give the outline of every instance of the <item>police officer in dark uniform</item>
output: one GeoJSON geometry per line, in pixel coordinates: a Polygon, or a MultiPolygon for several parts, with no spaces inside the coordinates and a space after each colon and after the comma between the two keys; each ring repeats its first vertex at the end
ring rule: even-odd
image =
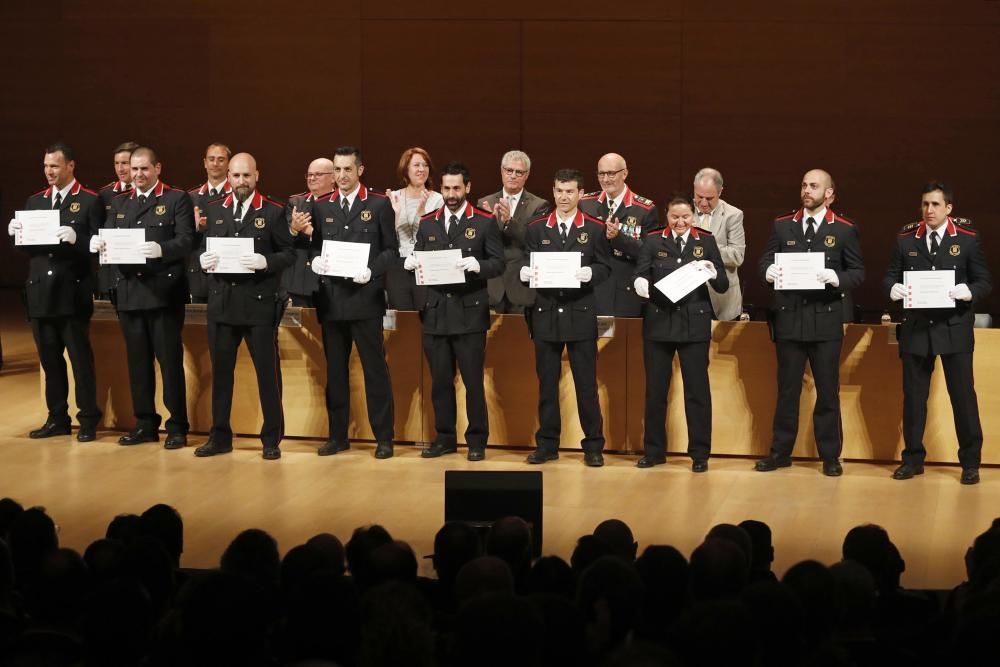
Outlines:
{"type": "Polygon", "coordinates": [[[720,250],[710,232],[695,227],[694,204],[683,197],[676,197],[667,206],[667,229],[647,235],[638,259],[634,284],[637,296],[649,299],[644,311],[643,328],[643,346],[645,374],[645,413],[644,454],[636,465],[642,469],[665,463],[666,441],[666,407],[674,354],[678,354],[683,380],[685,411],[688,433],[688,453],[692,460],[692,471],[706,472],[711,449],[712,407],[708,372],[709,352],[714,314],[708,285],[717,293],[725,293],[730,286],[720,250]],[[708,280],[675,302],[654,285],[663,278],[691,263],[697,263],[708,280]]]}
{"type": "MultiPolygon", "coordinates": [[[[131,153],[140,145],[134,142],[124,142],[115,148],[113,154],[113,162],[116,178],[102,187],[98,191],[104,210],[101,221],[102,224],[110,213],[112,199],[121,193],[130,190],[132,186],[130,161],[131,153]]],[[[110,299],[109,293],[114,279],[113,266],[100,266],[95,257],[93,264],[97,279],[97,286],[96,297],[102,299],[110,299]]],[[[97,234],[96,228],[91,234],[97,234]]]]}
{"type": "MultiPolygon", "coordinates": [[[[126,347],[131,393],[136,424],[133,430],[119,439],[120,445],[133,445],[157,441],[161,417],[156,413],[154,359],[158,361],[163,381],[163,401],[170,415],[166,423],[166,450],[185,447],[188,428],[182,333],[187,298],[186,277],[186,262],[191,249],[194,225],[192,204],[186,192],[171,188],[160,180],[161,166],[153,149],[141,146],[131,153],[130,159],[133,189],[123,191],[114,199],[104,227],[108,229],[143,229],[146,241],[138,248],[146,258],[146,264],[105,265],[112,270],[113,281],[111,287],[126,347]]],[[[102,253],[107,243],[96,234],[90,241],[90,252],[102,253]]]]}
{"type": "Polygon", "coordinates": [[[598,179],[603,190],[585,195],[578,206],[585,214],[605,222],[605,232],[611,248],[611,278],[595,287],[597,314],[604,316],[629,317],[641,317],[644,303],[634,292],[633,285],[637,259],[643,244],[643,235],[662,229],[654,202],[632,192],[626,184],[628,172],[625,160],[621,155],[610,153],[601,157],[598,163],[598,179]]]}
{"type": "Polygon", "coordinates": [[[958,456],[963,470],[960,479],[962,484],[978,484],[983,436],[973,375],[974,323],[974,304],[989,295],[992,288],[991,277],[977,233],[966,222],[960,224],[950,216],[953,206],[951,189],[943,183],[933,182],[923,188],[922,202],[923,221],[906,225],[898,235],[891,261],[882,285],[892,299],[908,304],[909,291],[905,285],[904,271],[955,271],[955,286],[948,291],[947,297],[954,300],[954,308],[908,308],[898,328],[899,351],[903,370],[903,425],[904,447],[901,464],[892,476],[899,481],[924,473],[923,463],[926,452],[923,442],[930,382],[938,355],[941,360],[951,403],[959,446],[958,456]]]}
{"type": "Polygon", "coordinates": [[[860,285],[864,278],[864,268],[857,234],[852,224],[828,209],[823,201],[833,192],[832,179],[826,171],[816,169],[805,173],[799,194],[804,208],[776,220],[766,251],[759,264],[760,274],[769,283],[775,283],[774,302],[770,323],[776,347],[778,371],[778,391],[770,455],[756,462],[755,470],[764,472],[791,465],[791,456],[798,429],[800,396],[805,365],[808,359],[816,385],[817,397],[813,415],[815,438],[826,476],[840,476],[843,471],[839,459],[842,448],[842,432],[839,393],[839,363],[843,337],[842,302],[844,294],[860,285]],[[824,268],[817,272],[817,281],[823,285],[822,289],[798,290],[781,290],[782,272],[776,264],[776,254],[787,252],[797,253],[810,252],[824,254],[824,268]]]}
{"type": "MultiPolygon", "coordinates": [[[[207,147],[203,163],[207,176],[206,182],[188,191],[194,207],[195,227],[192,248],[197,249],[202,246],[207,224],[207,211],[209,203],[223,198],[233,192],[228,177],[228,166],[232,154],[229,147],[220,143],[212,143],[207,147]]],[[[188,264],[188,289],[192,303],[201,304],[207,303],[209,279],[199,264],[200,252],[192,252],[188,264]]]]}
{"type": "Polygon", "coordinates": [[[581,268],[577,270],[575,278],[581,282],[579,288],[540,288],[536,290],[536,303],[526,312],[530,333],[534,342],[539,390],[539,428],[536,434],[536,449],[527,458],[527,463],[538,464],[558,458],[561,427],[559,393],[562,352],[567,349],[575,387],[579,419],[584,433],[583,445],[585,465],[597,467],[604,464],[602,452],[605,442],[596,382],[597,322],[595,308],[595,287],[610,276],[610,251],[603,223],[577,209],[583,192],[581,172],[574,169],[561,169],[555,173],[553,192],[556,210],[529,225],[525,239],[525,266],[519,271],[522,282],[529,283],[534,271],[530,266],[531,253],[556,252],[579,252],[581,268]]]}
{"type": "Polygon", "coordinates": [[[317,451],[320,456],[332,455],[349,448],[348,431],[350,416],[349,362],[352,345],[356,345],[364,373],[368,418],[377,443],[374,457],[384,460],[393,456],[394,411],[392,390],[385,356],[382,319],[386,308],[384,287],[386,271],[398,260],[398,245],[395,229],[395,214],[386,196],[364,186],[359,180],[364,170],[360,150],[352,146],[336,148],[333,169],[337,189],[331,196],[313,202],[312,270],[319,275],[315,303],[322,328],[327,367],[326,400],[329,424],[329,440],[317,451]],[[352,278],[326,275],[328,266],[322,254],[325,240],[369,244],[369,257],[366,269],[352,278]]]}
{"type": "Polygon", "coordinates": [[[233,191],[223,199],[210,203],[207,212],[208,221],[199,258],[200,265],[210,275],[207,319],[209,350],[211,355],[213,380],[212,401],[213,425],[207,442],[195,450],[196,456],[207,457],[232,451],[231,413],[234,373],[239,345],[245,339],[255,368],[263,417],[261,436],[264,460],[273,460],[281,457],[279,446],[284,431],[281,392],[281,375],[277,344],[277,329],[284,307],[280,286],[280,273],[295,261],[291,237],[283,206],[265,198],[256,189],[259,176],[253,155],[241,153],[233,156],[229,164],[229,178],[233,191]],[[243,254],[239,259],[240,266],[249,273],[217,273],[221,255],[208,249],[208,240],[216,237],[253,238],[253,253],[243,254]]]}
{"type": "MultiPolygon", "coordinates": [[[[81,443],[96,439],[96,426],[102,415],[97,403],[94,358],[89,339],[89,324],[93,311],[93,282],[88,251],[90,233],[100,226],[103,210],[97,193],[83,187],[75,178],[75,158],[72,149],[64,143],[56,143],[46,148],[43,167],[48,187],[30,197],[25,206],[26,210],[54,209],[59,211],[58,244],[20,246],[29,256],[29,271],[25,293],[26,308],[45,378],[45,396],[48,414],[45,424],[29,433],[30,438],[44,438],[69,434],[71,421],[68,412],[68,379],[64,357],[67,350],[73,370],[79,429],[77,438],[81,443]]],[[[20,220],[10,220],[7,232],[16,239],[22,230],[20,220]]]]}
{"type": "Polygon", "coordinates": [[[326,158],[318,158],[310,163],[306,175],[307,191],[289,197],[286,206],[286,215],[295,241],[294,245],[296,257],[295,263],[282,274],[282,286],[286,293],[292,306],[314,307],[313,295],[318,288],[317,274],[311,269],[311,250],[314,227],[312,214],[314,201],[330,196],[334,189],[332,161],[326,158]]]}
{"type": "MultiPolygon", "coordinates": [[[[456,364],[465,387],[468,424],[465,434],[469,461],[484,460],[489,432],[488,414],[484,386],[486,333],[490,326],[489,298],[486,280],[502,275],[505,267],[503,243],[499,228],[492,215],[476,208],[465,200],[472,186],[467,168],[461,162],[451,162],[442,170],[441,191],[445,206],[421,218],[416,238],[415,252],[461,249],[462,258],[457,262],[465,276],[465,283],[428,286],[426,303],[421,310],[424,349],[432,375],[432,401],[434,410],[436,435],[432,444],[421,452],[423,458],[434,458],[457,451],[455,377],[456,364]]],[[[411,253],[403,267],[421,273],[421,266],[416,256],[411,253]]]]}

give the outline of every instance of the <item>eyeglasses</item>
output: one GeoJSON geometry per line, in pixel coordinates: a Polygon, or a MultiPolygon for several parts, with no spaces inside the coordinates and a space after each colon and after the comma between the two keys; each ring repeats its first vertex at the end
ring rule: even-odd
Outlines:
{"type": "Polygon", "coordinates": [[[598,171],[597,175],[599,179],[609,179],[613,178],[626,169],[624,168],[613,171],[598,171]]]}
{"type": "Polygon", "coordinates": [[[319,178],[324,175],[331,175],[333,172],[307,172],[305,176],[306,176],[307,180],[312,179],[319,178]]]}
{"type": "Polygon", "coordinates": [[[527,175],[528,171],[519,169],[507,168],[506,167],[502,169],[504,173],[508,176],[512,176],[521,177],[527,175]]]}

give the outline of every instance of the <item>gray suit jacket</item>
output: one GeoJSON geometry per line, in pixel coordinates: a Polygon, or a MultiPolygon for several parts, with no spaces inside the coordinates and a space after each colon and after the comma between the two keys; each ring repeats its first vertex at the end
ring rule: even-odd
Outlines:
{"type": "MultiPolygon", "coordinates": [[[[719,203],[713,212],[709,229],[719,248],[729,281],[729,290],[720,294],[709,287],[709,295],[717,320],[734,320],[742,313],[742,292],[737,270],[744,260],[746,246],[743,221],[744,215],[742,210],[720,199],[719,203]]],[[[700,223],[696,222],[697,226],[702,227],[700,223]]]]}
{"type": "MultiPolygon", "coordinates": [[[[524,255],[524,249],[526,228],[529,223],[549,213],[552,207],[547,201],[524,190],[508,223],[504,226],[494,217],[501,230],[504,250],[505,269],[502,276],[491,279],[487,282],[490,306],[495,306],[501,302],[505,294],[509,303],[520,306],[529,306],[535,303],[535,292],[519,281],[519,273],[524,255]]],[[[492,211],[502,195],[501,190],[479,200],[477,207],[492,211]]]]}

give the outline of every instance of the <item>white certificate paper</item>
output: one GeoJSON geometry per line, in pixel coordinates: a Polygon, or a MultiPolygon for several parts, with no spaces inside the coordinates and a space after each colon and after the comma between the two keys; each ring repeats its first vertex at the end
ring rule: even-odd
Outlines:
{"type": "Polygon", "coordinates": [[[60,210],[44,210],[15,211],[15,219],[21,223],[21,229],[15,233],[15,245],[21,246],[34,245],[59,245],[59,240],[55,233],[60,225],[60,210]]]}
{"type": "Polygon", "coordinates": [[[926,271],[903,271],[903,283],[907,291],[902,303],[905,309],[934,308],[954,308],[955,300],[948,297],[948,292],[955,287],[955,270],[928,270],[926,271]]]}
{"type": "Polygon", "coordinates": [[[436,285],[459,284],[466,282],[465,271],[457,267],[457,263],[463,258],[461,248],[435,251],[413,251],[419,264],[415,272],[417,285],[436,285]]]}
{"type": "Polygon", "coordinates": [[[529,283],[530,288],[580,288],[580,282],[575,276],[577,271],[581,268],[581,252],[532,252],[530,258],[531,277],[529,283]]]}
{"type": "Polygon", "coordinates": [[[821,252],[812,253],[804,252],[793,252],[789,253],[775,253],[775,262],[780,274],[774,284],[776,290],[818,290],[825,289],[825,284],[817,279],[817,274],[825,268],[825,254],[821,252]]]}
{"type": "Polygon", "coordinates": [[[105,241],[105,245],[99,256],[100,265],[119,264],[146,264],[146,257],[139,253],[138,246],[145,242],[145,229],[99,229],[99,237],[105,241]]]}
{"type": "Polygon", "coordinates": [[[210,237],[206,237],[206,251],[217,253],[221,257],[218,264],[212,273],[233,274],[247,274],[254,273],[254,269],[244,268],[240,262],[240,256],[254,253],[254,238],[210,237]]]}
{"type": "Polygon", "coordinates": [[[654,287],[660,290],[672,302],[676,303],[695,289],[708,281],[711,277],[710,272],[698,262],[691,262],[672,272],[655,283],[654,287]]]}
{"type": "Polygon", "coordinates": [[[324,275],[343,277],[353,279],[365,271],[368,267],[368,262],[370,251],[370,244],[329,240],[323,240],[322,255],[325,261],[327,269],[324,275]]]}

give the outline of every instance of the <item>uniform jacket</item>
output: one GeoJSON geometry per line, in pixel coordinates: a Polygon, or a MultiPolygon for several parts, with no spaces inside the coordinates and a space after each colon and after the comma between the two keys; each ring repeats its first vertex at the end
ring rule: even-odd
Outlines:
{"type": "Polygon", "coordinates": [[[475,257],[480,263],[480,273],[465,272],[466,282],[450,285],[433,285],[427,287],[427,302],[421,310],[424,334],[451,335],[486,331],[490,325],[489,302],[487,283],[489,279],[500,276],[504,271],[504,249],[499,228],[492,214],[478,209],[467,201],[463,210],[457,214],[458,220],[446,233],[445,222],[453,213],[445,206],[420,218],[414,251],[428,251],[460,249],[463,257],[475,257]]]}
{"type": "Polygon", "coordinates": [[[902,321],[898,326],[899,353],[923,356],[971,352],[974,346],[974,304],[989,295],[992,289],[991,276],[976,230],[958,225],[953,218],[948,218],[936,257],[932,258],[928,249],[926,236],[929,232],[924,222],[908,224],[898,233],[889,268],[883,281],[883,287],[887,295],[895,283],[904,284],[903,271],[955,270],[955,284],[965,283],[973,295],[972,302],[956,301],[954,308],[938,309],[905,309],[902,321]]]}
{"type": "Polygon", "coordinates": [[[746,245],[744,227],[744,215],[742,210],[720,199],[711,216],[710,225],[706,228],[712,235],[719,249],[724,264],[729,286],[723,294],[710,287],[709,294],[716,318],[720,320],[734,320],[742,314],[742,293],[738,273],[738,269],[744,261],[746,245]]]}
{"type": "MultiPolygon", "coordinates": [[[[98,192],[103,208],[99,223],[103,224],[110,212],[112,199],[121,193],[130,189],[132,184],[125,184],[117,179],[101,187],[98,192]]],[[[103,294],[109,292],[113,285],[115,277],[113,267],[108,265],[100,266],[95,255],[92,259],[92,264],[97,277],[97,292],[103,294]]],[[[91,234],[96,234],[98,229],[94,229],[91,234]]]]}
{"type": "MultiPolygon", "coordinates": [[[[198,252],[192,252],[188,264],[188,291],[193,297],[206,298],[208,294],[208,277],[203,272],[200,265],[198,252]]],[[[200,186],[188,191],[193,206],[200,208],[203,216],[207,216],[207,210],[210,202],[215,199],[221,200],[233,190],[227,178],[222,187],[222,195],[213,198],[210,194],[210,187],[207,181],[200,186]]],[[[192,241],[192,248],[197,249],[202,246],[205,230],[198,230],[196,219],[192,241]]]]}
{"type": "Polygon", "coordinates": [[[318,276],[318,286],[314,299],[319,317],[323,320],[354,320],[379,318],[385,313],[384,277],[386,272],[398,259],[398,243],[395,231],[395,213],[387,197],[362,185],[345,220],[340,191],[313,202],[313,235],[311,241],[311,257],[321,255],[324,240],[332,240],[369,244],[370,248],[368,266],[372,273],[371,280],[362,286],[350,278],[318,276]]]}
{"type": "Polygon", "coordinates": [[[842,317],[842,301],[844,294],[858,287],[864,279],[864,270],[858,237],[853,224],[828,209],[825,217],[819,225],[811,247],[807,243],[802,229],[803,209],[775,220],[765,255],[759,261],[759,270],[762,280],[768,267],[775,262],[775,255],[784,252],[823,252],[825,256],[825,268],[833,269],[838,275],[839,287],[827,285],[822,290],[774,290],[774,301],[771,316],[774,337],[778,339],[802,341],[840,340],[843,336],[842,317]]]}
{"type": "MultiPolygon", "coordinates": [[[[297,295],[310,296],[318,289],[318,277],[311,269],[311,237],[302,232],[294,237],[294,245],[296,258],[294,264],[283,273],[282,284],[286,292],[297,295]]],[[[286,218],[290,226],[293,208],[304,213],[313,214],[313,203],[316,198],[308,191],[289,197],[286,206],[286,218]]],[[[314,232],[317,227],[317,220],[313,216],[314,232]]],[[[326,193],[318,198],[329,197],[331,193],[326,193]]]]}
{"type": "Polygon", "coordinates": [[[280,275],[294,260],[292,241],[282,205],[272,202],[259,193],[255,192],[239,226],[233,218],[234,197],[233,193],[209,203],[207,214],[208,221],[199,252],[205,252],[208,237],[237,237],[254,239],[254,252],[265,256],[267,268],[248,274],[207,274],[208,296],[208,321],[240,326],[259,325],[277,325],[283,308],[283,297],[280,287],[280,275]]]}
{"type": "Polygon", "coordinates": [[[710,341],[713,312],[709,286],[719,293],[725,293],[730,286],[721,253],[712,234],[696,227],[692,227],[682,253],[678,251],[669,228],[646,236],[637,262],[636,277],[645,277],[649,282],[650,297],[644,312],[643,334],[646,339],[657,341],[682,342],[710,341]],[[669,300],[654,284],[688,263],[709,259],[715,266],[718,276],[706,284],[701,285],[676,303],[669,300]]]}
{"type": "Polygon", "coordinates": [[[111,269],[112,281],[110,287],[115,293],[115,304],[119,311],[145,310],[186,303],[188,292],[186,286],[186,266],[193,242],[194,226],[193,209],[189,196],[182,190],[171,188],[160,180],[144,204],[140,204],[135,190],[126,190],[113,199],[104,227],[110,229],[144,229],[145,240],[159,243],[163,254],[161,258],[148,259],[144,265],[105,265],[111,269]]]}
{"type": "Polygon", "coordinates": [[[555,211],[529,224],[526,235],[524,266],[529,266],[531,252],[577,251],[581,253],[581,266],[591,266],[593,279],[577,288],[556,289],[550,288],[536,290],[536,303],[526,312],[532,337],[541,341],[558,342],[596,339],[597,333],[597,314],[595,306],[595,289],[611,275],[610,250],[603,222],[578,211],[568,233],[566,245],[562,245],[555,211]]]}
{"type": "MultiPolygon", "coordinates": [[[[597,311],[599,315],[611,315],[625,317],[641,317],[643,302],[634,292],[633,283],[637,260],[642,247],[644,235],[661,229],[657,210],[653,201],[633,193],[626,185],[621,204],[613,215],[622,226],[617,236],[610,240],[612,277],[597,288],[597,311]]],[[[606,222],[608,217],[607,194],[601,191],[585,195],[580,202],[580,209],[587,215],[606,222]]]]}
{"type": "MultiPolygon", "coordinates": [[[[534,291],[520,282],[519,273],[524,254],[524,243],[527,225],[532,221],[549,213],[552,207],[547,201],[523,189],[515,209],[506,225],[496,222],[501,231],[504,253],[505,269],[502,276],[491,279],[488,283],[490,305],[498,305],[506,294],[509,303],[521,306],[531,306],[535,299],[534,291]]],[[[480,199],[479,208],[485,208],[487,204],[492,211],[503,194],[502,190],[480,199]]]]}
{"type": "MultiPolygon", "coordinates": [[[[62,243],[42,246],[19,246],[29,257],[28,274],[25,291],[28,318],[76,316],[89,317],[93,311],[93,277],[90,266],[89,242],[92,231],[100,227],[103,211],[99,196],[74,180],[67,195],[60,205],[60,224],[75,229],[77,237],[75,244],[62,243]]],[[[25,210],[43,210],[52,208],[52,186],[32,195],[25,204],[25,210]]]]}

